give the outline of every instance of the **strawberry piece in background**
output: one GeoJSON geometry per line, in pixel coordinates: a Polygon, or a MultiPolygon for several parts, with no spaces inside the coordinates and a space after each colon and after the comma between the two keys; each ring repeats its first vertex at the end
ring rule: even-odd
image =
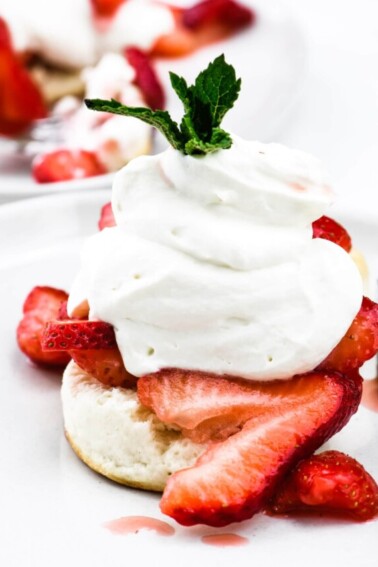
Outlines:
{"type": "Polygon", "coordinates": [[[327,451],[311,457],[299,463],[282,482],[268,507],[268,512],[272,514],[294,514],[299,512],[348,518],[360,521],[366,521],[378,516],[378,485],[361,464],[351,457],[337,451],[327,451]]]}
{"type": "Polygon", "coordinates": [[[34,120],[45,118],[49,113],[43,99],[42,95],[13,49],[8,28],[5,21],[0,17],[0,134],[7,136],[16,136],[21,134],[31,125],[34,120]]]}
{"type": "Polygon", "coordinates": [[[179,57],[189,54],[197,49],[228,37],[238,31],[255,23],[256,15],[253,10],[233,0],[205,0],[188,8],[170,7],[176,23],[175,30],[171,33],[160,37],[152,48],[152,55],[167,57],[179,57]]]}
{"type": "Polygon", "coordinates": [[[248,7],[244,6],[234,0],[205,0],[183,10],[182,21],[184,26],[191,29],[197,29],[215,23],[226,25],[233,30],[237,30],[250,25],[255,21],[256,17],[255,13],[248,7]]]}
{"type": "Polygon", "coordinates": [[[165,95],[162,86],[147,54],[138,48],[134,47],[125,48],[125,56],[129,64],[134,68],[136,75],[135,83],[140,89],[148,106],[154,110],[165,108],[165,95]]]}
{"type": "Polygon", "coordinates": [[[352,372],[361,367],[364,363],[378,353],[378,304],[366,297],[364,297],[359,311],[345,335],[325,360],[320,364],[319,369],[334,370],[344,373],[352,372]]]}
{"type": "Polygon", "coordinates": [[[116,224],[112,208],[111,202],[109,202],[104,205],[101,209],[100,216],[100,218],[98,222],[98,227],[100,231],[104,229],[104,228],[116,226],[116,224]]]}
{"type": "Polygon", "coordinates": [[[351,238],[346,229],[334,220],[326,216],[322,216],[314,222],[312,223],[313,233],[313,238],[320,238],[324,239],[329,240],[340,246],[344,249],[349,253],[352,248],[352,243],[351,238]]]}
{"type": "Polygon", "coordinates": [[[75,179],[81,179],[106,173],[106,170],[99,161],[95,153],[89,151],[77,149],[60,149],[37,156],[34,161],[32,167],[32,174],[35,180],[40,183],[45,183],[63,181],[75,179]]]}
{"type": "Polygon", "coordinates": [[[67,352],[46,352],[42,350],[41,341],[45,325],[49,321],[57,317],[62,305],[67,301],[68,297],[67,293],[61,290],[55,288],[44,286],[36,286],[28,295],[23,306],[23,318],[20,322],[17,329],[17,338],[18,344],[22,352],[34,362],[41,365],[50,366],[65,366],[71,358],[67,352]]]}
{"type": "Polygon", "coordinates": [[[90,0],[92,7],[94,11],[95,15],[102,17],[110,17],[114,16],[118,9],[126,0],[90,0]]]}

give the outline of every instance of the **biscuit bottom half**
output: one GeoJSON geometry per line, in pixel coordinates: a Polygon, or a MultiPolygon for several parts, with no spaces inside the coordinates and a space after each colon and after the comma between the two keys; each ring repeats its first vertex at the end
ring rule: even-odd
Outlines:
{"type": "Polygon", "coordinates": [[[135,389],[115,388],[105,386],[81,369],[71,360],[64,373],[61,393],[62,399],[65,434],[72,448],[79,458],[93,470],[116,482],[133,487],[159,492],[163,490],[170,475],[174,472],[192,465],[203,452],[206,445],[195,443],[185,437],[177,430],[164,424],[149,410],[140,404],[135,389]]]}

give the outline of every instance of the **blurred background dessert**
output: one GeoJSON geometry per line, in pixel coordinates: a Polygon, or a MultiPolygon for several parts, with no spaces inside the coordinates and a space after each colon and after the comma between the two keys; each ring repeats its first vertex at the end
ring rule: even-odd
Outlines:
{"type": "Polygon", "coordinates": [[[207,45],[223,40],[254,24],[256,14],[251,8],[233,0],[203,0],[186,7],[175,6],[153,0],[69,0],[63,3],[54,3],[38,0],[26,5],[22,0],[0,0],[0,54],[1,62],[0,85],[4,94],[0,110],[0,133],[4,136],[20,139],[24,153],[37,154],[32,166],[32,175],[37,182],[45,183],[93,176],[115,171],[134,157],[152,151],[151,129],[132,120],[120,126],[118,118],[104,115],[91,116],[82,105],[83,97],[114,98],[130,106],[148,105],[154,108],[165,108],[165,93],[154,67],[156,60],[163,57],[184,57],[207,45]],[[30,140],[38,143],[28,144],[30,140]]]}

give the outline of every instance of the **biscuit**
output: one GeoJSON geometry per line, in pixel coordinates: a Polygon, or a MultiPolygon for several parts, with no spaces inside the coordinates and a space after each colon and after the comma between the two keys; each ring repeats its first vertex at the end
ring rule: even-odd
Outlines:
{"type": "Polygon", "coordinates": [[[176,471],[192,465],[207,447],[203,444],[197,444],[186,438],[177,430],[164,424],[149,410],[140,404],[135,390],[107,387],[79,368],[72,360],[64,372],[61,392],[62,398],[65,434],[76,455],[93,470],[118,483],[147,490],[162,491],[169,476],[176,471]]]}

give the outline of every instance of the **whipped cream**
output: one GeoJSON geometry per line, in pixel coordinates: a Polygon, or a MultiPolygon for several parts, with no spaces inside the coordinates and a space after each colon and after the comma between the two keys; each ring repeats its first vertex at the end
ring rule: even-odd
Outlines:
{"type": "Polygon", "coordinates": [[[14,46],[20,52],[29,51],[40,56],[48,63],[77,69],[96,64],[105,52],[120,52],[124,48],[131,45],[149,50],[160,36],[171,32],[174,28],[174,17],[167,6],[146,0],[129,0],[117,10],[115,15],[101,26],[97,24],[90,0],[67,0],[55,2],[50,0],[34,0],[30,3],[23,0],[0,0],[0,16],[4,18],[10,29],[14,46]]]}
{"type": "Polygon", "coordinates": [[[278,145],[249,142],[234,137],[233,147],[202,157],[189,157],[170,149],[158,155],[137,158],[119,172],[114,182],[112,203],[117,225],[91,237],[84,247],[82,269],[73,287],[69,300],[69,313],[86,298],[90,302],[90,319],[100,319],[113,325],[126,368],[134,375],[139,376],[167,367],[194,369],[261,380],[282,379],[314,369],[330,352],[346,332],[361,305],[362,283],[356,266],[344,250],[329,241],[312,238],[312,222],[322,215],[332,200],[327,178],[319,162],[307,154],[278,145]]]}

